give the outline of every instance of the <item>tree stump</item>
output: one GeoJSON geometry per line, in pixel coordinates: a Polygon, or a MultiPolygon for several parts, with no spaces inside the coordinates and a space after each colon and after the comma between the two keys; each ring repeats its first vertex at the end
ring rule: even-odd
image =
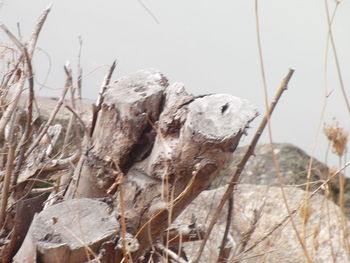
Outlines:
{"type": "MultiPolygon", "coordinates": [[[[136,261],[161,237],[163,233],[175,219],[198,194],[207,188],[212,181],[216,171],[221,168],[237,146],[241,137],[245,132],[249,124],[257,115],[257,111],[248,101],[226,94],[215,94],[196,96],[188,94],[180,82],[168,86],[168,80],[157,70],[145,70],[122,78],[109,86],[105,94],[95,129],[91,137],[86,136],[84,144],[85,150],[75,170],[74,176],[65,197],[67,203],[71,198],[97,198],[111,196],[116,209],[121,207],[120,219],[126,223],[126,231],[137,243],[137,247],[126,252],[136,261]]],[[[48,209],[59,209],[56,205],[48,209]]]]}

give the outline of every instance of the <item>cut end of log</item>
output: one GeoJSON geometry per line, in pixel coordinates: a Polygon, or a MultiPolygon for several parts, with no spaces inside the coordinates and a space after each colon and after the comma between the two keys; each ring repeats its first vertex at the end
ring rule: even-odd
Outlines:
{"type": "Polygon", "coordinates": [[[22,260],[38,253],[38,257],[44,262],[55,262],[57,258],[61,262],[83,262],[87,260],[86,247],[91,247],[89,253],[97,253],[102,242],[115,238],[119,232],[119,223],[114,215],[110,214],[108,205],[102,202],[95,200],[83,198],[84,199],[72,199],[52,206],[36,215],[31,226],[24,242],[14,259],[14,262],[26,262],[22,260]]]}
{"type": "Polygon", "coordinates": [[[163,74],[156,70],[152,69],[142,70],[130,75],[123,77],[118,80],[107,89],[105,96],[104,105],[114,105],[118,103],[127,104],[138,103],[139,101],[143,101],[145,97],[148,97],[163,90],[164,88],[168,86],[168,80],[163,74]]]}
{"type": "Polygon", "coordinates": [[[257,116],[257,111],[255,107],[246,100],[226,94],[214,94],[197,99],[189,105],[189,113],[187,119],[188,127],[192,130],[194,134],[200,134],[209,140],[222,141],[233,137],[246,128],[247,124],[257,116]]]}

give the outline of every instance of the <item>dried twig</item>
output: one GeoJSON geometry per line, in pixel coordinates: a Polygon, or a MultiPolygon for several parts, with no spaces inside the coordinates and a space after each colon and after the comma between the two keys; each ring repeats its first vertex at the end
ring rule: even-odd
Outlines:
{"type": "Polygon", "coordinates": [[[20,171],[22,164],[24,160],[24,155],[26,147],[30,140],[29,140],[32,134],[32,120],[33,112],[34,90],[34,83],[33,79],[34,77],[32,68],[31,59],[29,56],[27,49],[24,45],[22,53],[23,52],[26,62],[29,75],[28,79],[29,85],[29,94],[28,99],[27,114],[27,118],[23,135],[18,145],[17,149],[20,149],[19,155],[14,174],[13,186],[16,183],[19,171],[20,171]]]}
{"type": "MultiPolygon", "coordinates": [[[[218,263],[226,262],[227,260],[227,258],[225,256],[225,249],[227,241],[227,239],[230,229],[232,218],[233,207],[233,203],[234,201],[232,196],[231,195],[228,201],[228,209],[226,222],[225,231],[223,236],[222,241],[220,248],[218,257],[217,262],[218,263]]],[[[226,256],[228,256],[227,254],[226,256]]]]}
{"type": "MultiPolygon", "coordinates": [[[[124,193],[124,188],[122,184],[122,182],[119,186],[119,199],[120,197],[119,207],[121,212],[120,213],[120,218],[121,234],[124,262],[127,263],[129,262],[129,258],[132,262],[132,258],[130,257],[130,253],[127,248],[126,241],[126,227],[125,212],[124,193]]],[[[123,174],[120,170],[119,173],[121,174],[122,178],[121,180],[123,180],[123,174]]]]}
{"type": "Polygon", "coordinates": [[[142,7],[154,20],[157,24],[160,24],[158,19],[157,18],[149,8],[144,4],[142,0],[138,0],[139,3],[142,7]]]}
{"type": "MultiPolygon", "coordinates": [[[[72,127],[74,127],[75,137],[77,147],[81,150],[81,136],[76,122],[77,116],[79,116],[76,112],[75,93],[75,89],[73,88],[72,73],[71,69],[69,69],[69,76],[71,76],[67,79],[71,82],[67,84],[70,86],[70,90],[71,104],[72,106],[68,108],[66,104],[66,108],[70,110],[72,112],[74,112],[71,116],[69,120],[62,148],[62,151],[61,156],[65,156],[65,152],[71,133],[72,127]]],[[[85,127],[85,125],[82,126],[85,127]]]]}
{"type": "Polygon", "coordinates": [[[269,117],[272,113],[278,101],[283,93],[287,88],[288,83],[292,76],[295,70],[290,69],[288,73],[282,82],[278,91],[270,105],[269,109],[261,123],[246,152],[244,156],[240,162],[237,166],[235,173],[232,177],[230,182],[220,202],[210,223],[204,238],[202,242],[196,258],[193,263],[198,263],[200,259],[206,243],[217,220],[222,210],[225,203],[230,197],[236,185],[245,165],[253,153],[255,147],[268,121],[269,117]]]}
{"type": "Polygon", "coordinates": [[[57,188],[55,187],[46,187],[44,188],[35,188],[31,190],[31,194],[39,194],[48,192],[52,192],[57,188]]]}
{"type": "Polygon", "coordinates": [[[7,200],[8,200],[10,185],[13,168],[14,160],[15,147],[14,136],[14,131],[16,119],[15,115],[12,122],[11,122],[8,141],[7,143],[8,147],[8,153],[7,157],[6,170],[3,184],[2,189],[1,201],[0,216],[0,229],[2,228],[6,217],[7,200]]]}
{"type": "Polygon", "coordinates": [[[163,244],[159,243],[158,243],[155,245],[156,249],[160,250],[161,253],[163,254],[163,253],[167,255],[173,260],[176,262],[181,263],[189,263],[186,260],[181,257],[171,250],[165,247],[164,246],[163,244]]]}
{"type": "MultiPolygon", "coordinates": [[[[25,74],[21,74],[20,78],[16,86],[16,91],[12,98],[10,103],[8,107],[7,107],[0,120],[0,137],[2,137],[6,126],[11,118],[11,117],[16,109],[21,95],[23,91],[26,78],[25,74]]],[[[1,28],[2,26],[2,29],[4,25],[0,25],[1,28]]]]}
{"type": "Polygon", "coordinates": [[[251,223],[249,228],[243,235],[238,248],[236,250],[236,254],[240,255],[245,249],[248,243],[256,229],[257,225],[258,222],[261,217],[262,212],[265,205],[265,201],[262,206],[258,209],[260,210],[254,209],[254,215],[251,223]]]}
{"type": "Polygon", "coordinates": [[[116,61],[114,61],[111,66],[102,84],[97,101],[96,100],[96,105],[93,111],[92,121],[91,124],[90,137],[92,137],[95,127],[97,120],[98,114],[101,109],[104,98],[104,94],[109,85],[113,72],[116,66],[116,61]]]}
{"type": "Polygon", "coordinates": [[[78,59],[77,69],[78,73],[77,80],[77,88],[78,98],[79,104],[81,104],[82,98],[82,79],[83,69],[82,71],[80,60],[81,62],[81,54],[83,41],[80,35],[78,39],[79,41],[79,45],[78,56],[77,61],[78,59]]]}
{"type": "MultiPolygon", "coordinates": [[[[23,46],[19,40],[9,31],[5,25],[0,24],[0,26],[3,30],[14,43],[18,47],[22,50],[22,55],[19,59],[20,62],[23,58],[23,55],[27,57],[27,61],[30,61],[33,55],[39,34],[44,23],[46,19],[51,7],[44,10],[43,14],[41,15],[30,40],[27,51],[27,56],[23,52],[23,46]]],[[[4,129],[16,108],[17,108],[18,102],[23,90],[26,77],[25,74],[22,74],[17,86],[16,92],[10,105],[6,110],[3,115],[0,121],[0,138],[5,130],[4,129]]]]}
{"type": "Polygon", "coordinates": [[[32,34],[31,40],[30,41],[28,45],[28,53],[30,58],[32,58],[40,32],[45,21],[51,9],[51,5],[49,5],[43,12],[41,16],[39,17],[38,22],[32,34]]]}
{"type": "Polygon", "coordinates": [[[47,122],[42,130],[36,138],[35,140],[27,151],[26,150],[25,157],[26,157],[32,152],[39,143],[43,137],[46,133],[48,129],[52,123],[57,113],[63,104],[64,99],[67,92],[70,87],[70,83],[72,83],[71,78],[71,76],[67,67],[65,65],[64,69],[67,76],[66,84],[62,92],[62,94],[60,98],[50,116],[47,122]]]}
{"type": "MultiPolygon", "coordinates": [[[[18,40],[15,35],[11,33],[9,29],[4,25],[0,25],[0,26],[17,47],[21,50],[22,54],[19,60],[20,63],[22,57],[24,57],[27,66],[26,69],[28,72],[29,91],[27,111],[27,120],[25,126],[24,132],[20,141],[17,148],[21,150],[20,151],[16,167],[14,172],[14,176],[13,185],[15,182],[24,159],[25,146],[29,143],[29,139],[31,135],[32,129],[32,115],[33,111],[34,89],[34,82],[33,80],[34,76],[32,68],[31,59],[27,47],[18,40]]],[[[9,108],[8,114],[11,114],[9,117],[11,116],[13,112],[16,108],[18,103],[19,98],[22,92],[25,80],[25,74],[22,74],[23,78],[18,91],[19,91],[18,95],[9,108]]],[[[3,123],[6,125],[8,120],[6,116],[3,123]]],[[[1,129],[0,132],[1,135],[1,129]]]]}
{"type": "MultiPolygon", "coordinates": [[[[328,5],[328,1],[325,1],[327,18],[328,30],[328,34],[334,56],[336,67],[339,82],[342,94],[349,114],[350,114],[350,104],[345,88],[342,75],[340,64],[334,38],[333,36],[332,27],[332,19],[329,10],[328,5]]],[[[336,1],[336,6],[338,6],[340,2],[341,1],[336,1]]]]}
{"type": "Polygon", "coordinates": [[[88,128],[87,127],[83,120],[81,119],[79,115],[73,108],[68,105],[65,105],[65,109],[66,107],[75,117],[77,119],[84,130],[85,135],[86,134],[89,134],[88,128]]]}

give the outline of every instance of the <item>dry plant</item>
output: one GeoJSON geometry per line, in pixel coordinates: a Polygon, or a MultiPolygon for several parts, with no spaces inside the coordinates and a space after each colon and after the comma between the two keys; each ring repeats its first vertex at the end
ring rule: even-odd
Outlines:
{"type": "MultiPolygon", "coordinates": [[[[1,64],[0,111],[1,174],[0,239],[0,252],[3,262],[9,262],[22,243],[35,212],[41,212],[44,202],[48,205],[63,199],[72,174],[79,160],[85,158],[93,146],[87,149],[83,148],[83,138],[89,140],[93,137],[102,108],[105,92],[109,86],[116,63],[112,64],[102,84],[98,99],[93,108],[91,125],[87,125],[82,118],[79,107],[82,97],[83,71],[80,64],[82,42],[79,38],[77,77],[75,82],[72,68],[68,65],[63,68],[66,75],[66,82],[61,95],[46,122],[36,125],[34,74],[32,61],[40,31],[51,9],[47,8],[42,14],[28,43],[22,41],[4,25],[0,26],[13,44],[1,44],[0,55],[1,64]],[[55,126],[57,114],[65,107],[71,114],[68,123],[65,127],[55,126]],[[29,199],[33,209],[29,217],[18,209],[29,199]],[[21,98],[26,100],[25,110],[20,104],[21,98]],[[65,99],[69,92],[70,100],[65,99]],[[26,215],[30,220],[24,219],[26,215]]],[[[310,193],[312,161],[310,159],[305,199],[294,209],[290,208],[285,194],[284,185],[278,162],[274,152],[270,121],[271,115],[282,94],[286,89],[295,70],[290,70],[282,82],[273,100],[269,103],[260,34],[258,11],[258,1],[256,1],[256,20],[260,67],[265,95],[266,113],[248,149],[237,167],[225,192],[218,205],[207,229],[202,229],[195,224],[195,219],[188,229],[170,228],[173,218],[174,209],[192,190],[202,168],[199,162],[193,169],[193,173],[186,187],[175,198],[170,182],[170,173],[167,169],[161,177],[161,196],[167,203],[158,209],[149,219],[142,224],[134,236],[129,237],[126,224],[125,192],[124,183],[127,177],[114,159],[107,155],[105,161],[115,177],[113,184],[108,189],[105,196],[111,196],[118,191],[119,207],[120,214],[118,218],[121,227],[119,244],[122,251],[122,258],[119,262],[135,262],[134,251],[130,244],[137,242],[137,238],[147,231],[151,247],[146,254],[145,261],[152,262],[159,260],[184,263],[188,262],[182,248],[182,243],[201,240],[201,244],[193,262],[198,263],[210,235],[226,202],[228,202],[228,210],[225,230],[219,250],[217,262],[240,262],[249,257],[259,256],[247,254],[290,220],[307,262],[314,262],[305,244],[305,228],[300,234],[294,222],[294,215],[299,213],[306,225],[311,213],[308,202],[316,193],[326,188],[331,180],[338,176],[340,187],[339,204],[343,214],[341,221],[343,229],[343,239],[346,250],[350,253],[347,220],[344,215],[345,203],[344,197],[345,181],[342,171],[350,164],[340,162],[340,168],[328,176],[315,191],[310,193]],[[257,240],[250,240],[260,220],[262,208],[255,212],[252,222],[235,251],[227,245],[233,220],[234,190],[239,181],[240,176],[248,160],[254,153],[254,149],[262,133],[267,125],[275,168],[287,214],[281,221],[266,231],[266,235],[257,240]],[[161,240],[153,240],[150,226],[166,213],[168,228],[162,234],[161,240]]],[[[331,144],[334,152],[341,159],[346,153],[348,134],[336,123],[325,125],[324,132],[331,144]]],[[[345,101],[349,109],[331,28],[335,13],[331,17],[328,12],[329,30],[327,40],[331,44],[337,63],[338,76],[345,101]]],[[[169,148],[162,136],[161,129],[144,113],[150,126],[159,137],[164,150],[169,148]]],[[[99,257],[81,237],[75,236],[78,241],[83,244],[88,258],[100,262],[99,257]]],[[[324,106],[321,118],[322,121],[327,99],[329,95],[326,88],[324,106]]],[[[318,235],[320,229],[314,228],[314,236],[318,235]]],[[[313,150],[318,141],[314,139],[313,150]]],[[[316,139],[320,130],[318,126],[316,139]]],[[[68,233],[75,235],[67,228],[68,233]]],[[[166,161],[171,162],[171,157],[166,161]]]]}
{"type": "Polygon", "coordinates": [[[340,158],[342,158],[346,152],[348,139],[348,133],[341,127],[337,121],[334,121],[333,124],[325,124],[324,129],[324,133],[326,136],[332,147],[334,153],[340,158]]]}
{"type": "MultiPolygon", "coordinates": [[[[42,28],[50,11],[51,7],[47,7],[41,15],[29,41],[23,42],[2,23],[0,27],[11,43],[1,43],[0,58],[1,62],[0,111],[0,138],[2,167],[0,176],[1,198],[0,218],[1,262],[9,262],[21,244],[29,227],[33,214],[42,210],[43,201],[48,198],[48,194],[56,199],[62,194],[63,185],[60,185],[60,176],[69,172],[80,157],[79,142],[85,128],[80,118],[76,123],[79,113],[75,101],[76,89],[81,89],[81,72],[80,74],[77,88],[73,88],[72,71],[67,64],[64,68],[67,79],[61,95],[46,122],[42,123],[41,115],[33,108],[36,100],[35,91],[34,72],[32,62],[36,49],[36,45],[42,28]],[[73,112],[70,123],[65,136],[64,144],[71,143],[68,138],[72,138],[69,126],[74,126],[75,136],[75,150],[68,153],[62,148],[57,147],[58,141],[62,140],[62,125],[57,123],[56,116],[64,104],[69,104],[65,99],[66,95],[69,90],[71,95],[71,106],[65,105],[73,112]],[[33,206],[33,211],[28,211],[26,215],[20,208],[25,202],[29,208],[33,206]]],[[[81,68],[77,71],[82,72],[81,68]]]]}
{"type": "MultiPolygon", "coordinates": [[[[324,129],[324,133],[328,140],[334,153],[338,156],[340,166],[342,165],[342,161],[345,156],[347,149],[348,137],[348,133],[341,127],[337,121],[335,121],[331,124],[325,124],[324,129]]],[[[349,227],[347,221],[348,221],[345,214],[345,176],[343,172],[338,175],[339,183],[339,198],[338,203],[342,212],[342,215],[340,219],[340,223],[342,227],[343,231],[343,240],[345,248],[348,253],[348,257],[350,258],[350,252],[349,231],[349,227]]],[[[330,174],[334,173],[334,171],[330,169],[330,174]]]]}

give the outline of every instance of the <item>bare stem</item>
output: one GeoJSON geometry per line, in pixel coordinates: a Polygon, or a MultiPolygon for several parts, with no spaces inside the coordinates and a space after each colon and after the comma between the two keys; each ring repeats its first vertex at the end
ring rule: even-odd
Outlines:
{"type": "Polygon", "coordinates": [[[60,98],[50,116],[47,122],[42,130],[25,154],[25,157],[27,157],[37,146],[46,133],[49,127],[52,123],[56,115],[63,104],[64,99],[67,92],[70,87],[70,83],[72,83],[71,78],[70,80],[71,76],[69,73],[69,71],[66,66],[64,67],[67,77],[66,84],[62,92],[62,94],[60,98]]]}
{"type": "Polygon", "coordinates": [[[9,134],[9,138],[7,143],[8,145],[8,151],[6,167],[6,171],[5,175],[2,189],[0,215],[0,229],[2,228],[5,221],[6,215],[6,210],[7,206],[10,187],[11,178],[13,169],[14,159],[15,148],[14,137],[14,131],[16,120],[16,116],[14,116],[10,124],[9,134]]]}
{"type": "Polygon", "coordinates": [[[101,109],[102,104],[104,99],[104,94],[109,85],[112,75],[116,66],[116,61],[114,61],[111,66],[102,84],[99,94],[93,114],[92,118],[90,134],[90,137],[92,137],[95,127],[97,120],[98,114],[101,109]]]}
{"type": "Polygon", "coordinates": [[[247,150],[244,156],[238,165],[234,175],[233,175],[229,184],[220,202],[210,223],[201,245],[194,263],[198,263],[200,259],[207,241],[210,235],[213,228],[219,217],[225,203],[232,195],[234,188],[236,185],[245,165],[254,151],[254,149],[268,121],[268,120],[281,96],[286,89],[289,82],[294,72],[291,68],[286,76],[283,80],[277,93],[272,101],[268,111],[264,117],[247,150]]]}

